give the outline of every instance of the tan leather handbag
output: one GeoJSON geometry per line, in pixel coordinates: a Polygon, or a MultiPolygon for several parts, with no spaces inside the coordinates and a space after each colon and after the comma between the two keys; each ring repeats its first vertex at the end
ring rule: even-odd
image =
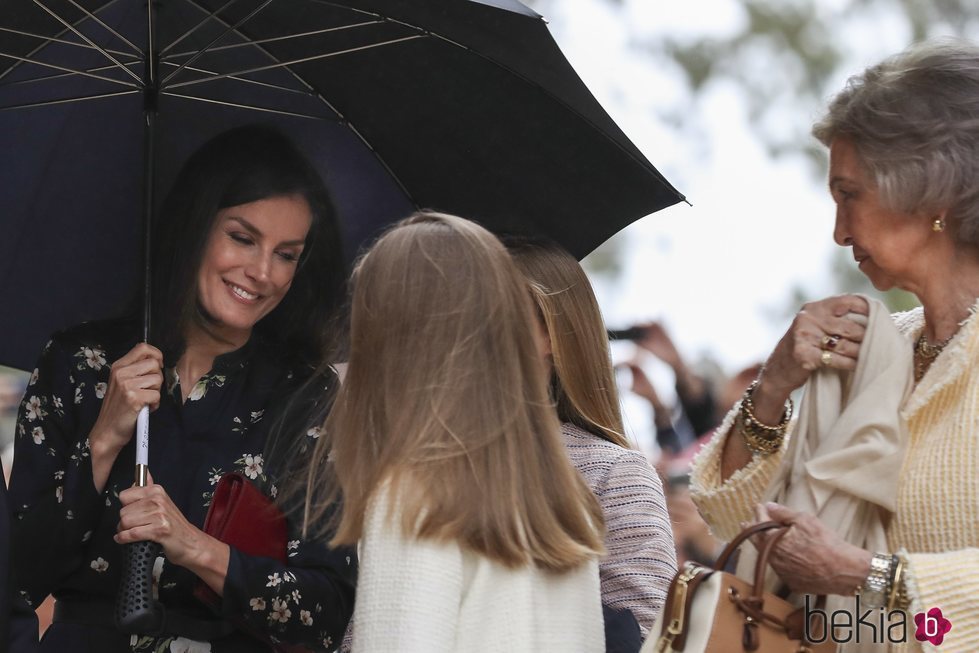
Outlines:
{"type": "MultiPolygon", "coordinates": [[[[745,529],[728,544],[712,568],[689,562],[673,579],[663,609],[642,648],[640,653],[732,653],[745,652],[768,653],[833,653],[837,646],[829,638],[821,644],[810,644],[805,637],[805,610],[763,589],[768,557],[772,548],[788,529],[777,522],[764,522],[745,529]],[[780,529],[767,543],[759,555],[752,584],[722,570],[735,550],[750,537],[762,531],[780,529]]],[[[825,596],[820,596],[817,602],[818,607],[825,604],[825,596]]],[[[823,623],[813,632],[823,632],[823,623]]]]}

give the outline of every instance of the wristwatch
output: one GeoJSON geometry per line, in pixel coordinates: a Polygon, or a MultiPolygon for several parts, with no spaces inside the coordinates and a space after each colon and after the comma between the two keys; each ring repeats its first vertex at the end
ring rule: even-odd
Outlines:
{"type": "Polygon", "coordinates": [[[866,603],[870,607],[878,608],[886,606],[894,567],[894,556],[886,553],[875,553],[872,557],[869,574],[857,592],[862,602],[866,603]]]}

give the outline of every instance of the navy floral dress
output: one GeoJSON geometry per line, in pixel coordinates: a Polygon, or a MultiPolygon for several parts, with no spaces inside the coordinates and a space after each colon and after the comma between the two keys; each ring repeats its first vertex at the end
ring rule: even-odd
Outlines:
{"type": "MultiPolygon", "coordinates": [[[[105,322],[84,325],[56,335],[43,351],[20,408],[10,495],[13,514],[15,590],[35,606],[49,594],[66,603],[105,604],[109,616],[120,584],[123,548],[112,540],[121,507],[118,494],[133,483],[134,441],[119,454],[102,494],[95,491],[87,436],[96,419],[108,385],[110,364],[136,344],[134,323],[105,322]]],[[[267,459],[268,436],[278,414],[312,372],[284,355],[283,350],[254,336],[242,349],[217,357],[212,370],[197,382],[184,403],[174,368],[165,369],[166,387],[159,409],[151,414],[149,464],[155,482],[163,486],[188,521],[201,527],[216,483],[225,472],[242,472],[270,497],[276,497],[277,481],[267,459]]],[[[317,650],[332,650],[338,645],[353,609],[356,563],[353,549],[330,549],[321,541],[301,538],[292,522],[286,563],[245,555],[232,548],[221,608],[223,615],[244,618],[250,627],[273,639],[317,650]]],[[[40,650],[62,653],[246,653],[269,650],[269,646],[239,631],[205,643],[174,635],[129,636],[106,626],[56,621],[46,634],[40,650]]],[[[191,595],[197,579],[192,573],[159,557],[154,568],[154,591],[166,608],[203,621],[219,618],[191,595]]],[[[301,429],[297,449],[308,448],[319,435],[318,428],[301,429]]],[[[326,395],[319,390],[307,405],[326,395]]]]}

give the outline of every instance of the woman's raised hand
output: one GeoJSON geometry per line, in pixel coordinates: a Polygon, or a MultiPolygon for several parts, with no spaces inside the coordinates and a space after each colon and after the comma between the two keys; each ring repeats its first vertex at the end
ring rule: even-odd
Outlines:
{"type": "Polygon", "coordinates": [[[149,406],[152,411],[159,406],[163,381],[163,356],[159,349],[141,342],[112,364],[108,383],[98,417],[89,435],[95,485],[98,491],[102,491],[117,454],[133,438],[138,413],[143,406],[149,406]]]}
{"type": "Polygon", "coordinates": [[[793,390],[803,385],[814,371],[821,367],[849,370],[855,368],[865,330],[869,307],[866,300],[856,295],[841,295],[805,304],[795,317],[792,323],[766,362],[753,398],[759,419],[777,423],[782,413],[784,403],[793,390]]]}

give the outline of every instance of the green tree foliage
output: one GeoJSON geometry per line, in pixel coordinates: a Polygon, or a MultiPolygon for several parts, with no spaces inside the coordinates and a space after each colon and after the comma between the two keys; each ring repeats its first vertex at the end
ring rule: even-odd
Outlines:
{"type": "MultiPolygon", "coordinates": [[[[967,37],[976,34],[979,27],[979,2],[968,0],[730,0],[739,7],[743,19],[725,36],[670,37],[642,40],[636,45],[661,60],[678,65],[695,98],[712,84],[728,80],[744,90],[752,126],[773,155],[803,152],[813,158],[822,172],[825,158],[808,133],[812,119],[846,76],[859,71],[844,69],[862,54],[873,52],[872,61],[916,40],[939,35],[967,37]],[[905,36],[885,51],[877,52],[867,43],[882,42],[880,30],[905,36]]],[[[605,0],[620,6],[632,0],[605,0]]]]}

